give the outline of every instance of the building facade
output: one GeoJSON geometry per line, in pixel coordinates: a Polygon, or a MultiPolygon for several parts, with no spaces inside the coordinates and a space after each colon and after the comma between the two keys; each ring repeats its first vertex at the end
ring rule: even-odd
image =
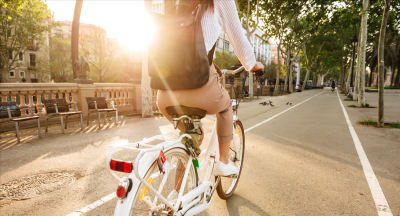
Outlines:
{"type": "MultiPolygon", "coordinates": [[[[278,62],[278,57],[277,46],[276,44],[272,44],[271,47],[271,55],[270,62],[274,62],[276,65],[278,62]]],[[[283,55],[281,51],[280,53],[280,58],[281,64],[284,64],[284,59],[282,57],[283,55]]]]}
{"type": "MultiPolygon", "coordinates": [[[[257,60],[257,61],[261,62],[266,65],[271,63],[271,46],[269,42],[263,38],[264,33],[261,30],[257,29],[256,30],[251,36],[250,39],[250,44],[252,45],[255,56],[257,60]]],[[[223,30],[222,29],[216,43],[216,51],[218,51],[223,52],[223,51],[235,54],[230,42],[227,36],[223,30]]],[[[245,30],[243,30],[243,34],[245,34],[245,30]]]]}
{"type": "MultiPolygon", "coordinates": [[[[0,62],[0,82],[6,82],[6,77],[8,72],[9,78],[8,83],[28,83],[49,82],[50,78],[49,74],[42,74],[37,72],[36,68],[38,65],[37,60],[41,57],[48,57],[48,53],[45,48],[49,46],[49,35],[46,31],[43,35],[45,39],[39,48],[37,41],[31,38],[28,38],[30,45],[24,50],[18,53],[14,51],[10,51],[8,55],[8,60],[10,64],[17,55],[16,61],[14,62],[10,71],[6,68],[5,64],[0,62]]],[[[43,25],[50,25],[52,18],[52,16],[49,9],[48,14],[48,19],[41,24],[43,25]]]]}

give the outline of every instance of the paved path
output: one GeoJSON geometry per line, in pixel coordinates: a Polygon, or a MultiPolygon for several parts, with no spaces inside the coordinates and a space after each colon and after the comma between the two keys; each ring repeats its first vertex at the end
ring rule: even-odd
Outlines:
{"type": "MultiPolygon", "coordinates": [[[[393,215],[400,215],[400,133],[400,129],[379,129],[358,126],[357,121],[374,118],[374,109],[358,109],[346,107],[355,102],[343,102],[346,112],[368,160],[378,184],[370,186],[365,175],[365,159],[362,164],[356,147],[337,94],[326,90],[312,90],[280,97],[264,97],[259,100],[240,104],[239,115],[246,130],[246,150],[243,173],[234,196],[226,202],[216,197],[209,209],[199,215],[378,215],[376,204],[384,201],[373,199],[380,195],[370,193],[380,189],[393,215]],[[274,100],[275,107],[257,105],[259,101],[274,100]],[[284,104],[289,101],[293,103],[292,109],[284,104]],[[252,127],[268,119],[264,124],[252,127]]],[[[62,190],[23,201],[6,202],[1,200],[0,215],[67,215],[95,202],[116,190],[117,183],[105,170],[105,156],[112,147],[122,142],[132,142],[174,129],[164,118],[144,119],[122,118],[120,127],[109,125],[107,129],[88,128],[82,133],[78,130],[78,125],[70,127],[65,135],[54,132],[39,140],[33,136],[34,131],[25,131],[22,136],[27,140],[20,145],[13,144],[9,140],[12,135],[1,134],[0,147],[0,184],[11,180],[39,173],[64,172],[73,174],[76,179],[74,183],[62,190]]],[[[400,120],[400,114],[394,109],[400,105],[400,94],[385,95],[388,109],[387,116],[394,121],[400,120]]],[[[116,200],[116,198],[89,211],[85,215],[112,215],[116,200]]],[[[206,127],[206,134],[211,132],[214,116],[208,116],[203,121],[206,127]]],[[[367,100],[372,106],[378,94],[368,93],[367,100]]],[[[389,209],[380,209],[381,216],[389,209]]],[[[125,159],[123,154],[119,153],[118,157],[125,159]]]]}

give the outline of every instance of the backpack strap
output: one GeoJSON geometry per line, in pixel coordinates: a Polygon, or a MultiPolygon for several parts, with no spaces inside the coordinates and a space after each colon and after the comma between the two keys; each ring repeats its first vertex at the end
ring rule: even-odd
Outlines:
{"type": "Polygon", "coordinates": [[[209,66],[211,66],[213,62],[213,57],[216,45],[216,43],[215,43],[211,50],[210,50],[208,54],[208,58],[209,66]]]}

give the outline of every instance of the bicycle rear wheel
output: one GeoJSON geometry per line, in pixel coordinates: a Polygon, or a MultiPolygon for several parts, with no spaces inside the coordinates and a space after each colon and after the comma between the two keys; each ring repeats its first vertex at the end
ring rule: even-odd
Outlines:
{"type": "MultiPolygon", "coordinates": [[[[240,177],[243,164],[244,155],[245,147],[245,140],[244,129],[242,124],[240,120],[236,120],[234,123],[235,132],[234,135],[236,137],[237,145],[237,151],[234,151],[234,143],[232,139],[230,146],[229,158],[230,162],[231,160],[239,170],[239,175],[238,173],[237,178],[225,177],[221,177],[220,181],[216,189],[218,194],[220,198],[225,200],[231,197],[233,194],[237,186],[240,177]]],[[[217,179],[219,177],[216,177],[216,181],[217,179]]]]}
{"type": "MultiPolygon", "coordinates": [[[[173,148],[163,153],[170,164],[165,174],[160,173],[157,162],[156,160],[147,172],[144,178],[151,186],[167,199],[168,195],[179,185],[180,185],[187,165],[194,162],[189,160],[189,155],[185,149],[179,148],[173,148]],[[176,175],[182,177],[182,178],[176,178],[176,175]],[[184,170],[182,172],[178,170],[184,170]],[[165,181],[163,186],[163,180],[165,181]],[[176,181],[180,183],[175,183],[176,181]]],[[[150,190],[141,183],[136,193],[129,216],[138,215],[168,215],[170,209],[166,206],[164,202],[150,190]],[[151,203],[155,202],[156,206],[160,206],[164,205],[166,207],[156,212],[150,210],[150,206],[144,201],[148,199],[151,203]]],[[[192,164],[188,176],[185,187],[179,190],[184,190],[183,195],[187,194],[188,192],[197,187],[198,183],[196,172],[193,164],[192,164]]]]}

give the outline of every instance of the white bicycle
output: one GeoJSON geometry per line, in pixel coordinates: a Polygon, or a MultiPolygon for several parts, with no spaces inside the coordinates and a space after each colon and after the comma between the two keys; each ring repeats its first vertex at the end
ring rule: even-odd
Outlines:
{"type": "MultiPolygon", "coordinates": [[[[212,171],[214,166],[219,160],[219,151],[215,122],[208,147],[202,154],[197,155],[194,150],[188,143],[182,145],[181,140],[185,138],[191,139],[190,133],[197,133],[197,128],[201,127],[201,119],[205,117],[206,111],[200,109],[180,106],[166,108],[168,113],[172,114],[172,122],[176,130],[179,123],[184,123],[188,134],[178,135],[171,133],[155,136],[140,142],[115,146],[108,155],[106,162],[110,172],[119,182],[117,193],[118,199],[114,214],[120,216],[131,215],[163,215],[167,216],[195,215],[205,210],[210,206],[215,190],[221,198],[226,200],[231,197],[237,186],[243,164],[245,145],[244,129],[240,120],[234,114],[233,127],[233,139],[230,146],[229,160],[233,162],[239,169],[239,174],[235,176],[216,177],[214,182],[212,178],[212,171]],[[110,159],[117,149],[123,149],[135,151],[139,151],[134,162],[110,159]],[[113,171],[130,173],[128,177],[119,178],[113,171]],[[174,190],[178,192],[177,197],[168,198],[174,190]],[[162,142],[156,145],[149,145],[148,143],[157,140],[162,142]],[[175,139],[168,139],[172,135],[175,139]],[[203,158],[200,164],[199,159],[203,158]]],[[[233,109],[237,111],[238,103],[233,99],[232,104],[233,109]]]]}

